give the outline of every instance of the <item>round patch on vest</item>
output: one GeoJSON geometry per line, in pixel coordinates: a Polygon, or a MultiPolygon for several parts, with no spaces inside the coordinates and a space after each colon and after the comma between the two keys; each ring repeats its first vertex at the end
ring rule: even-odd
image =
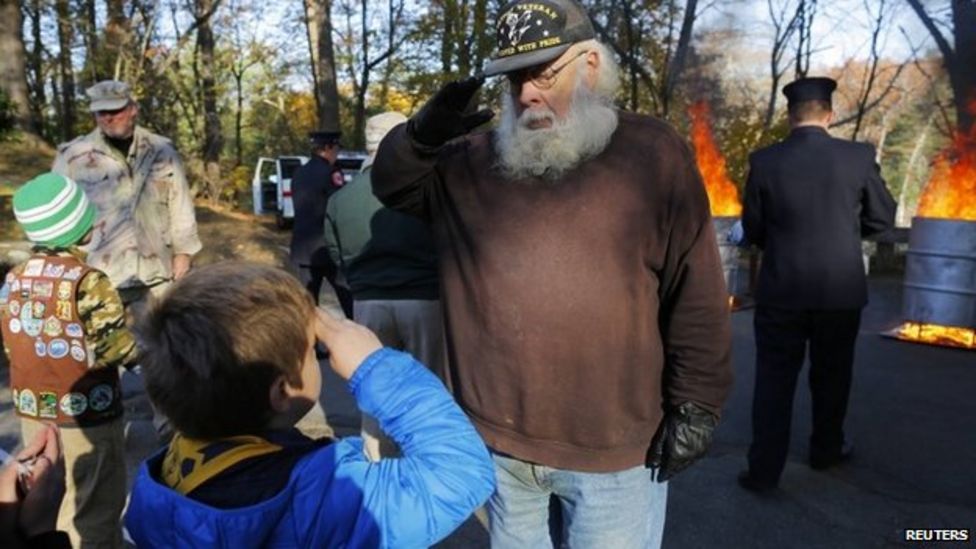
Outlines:
{"type": "Polygon", "coordinates": [[[71,346],[70,353],[73,359],[79,362],[84,362],[86,357],[85,351],[82,345],[77,341],[72,341],[71,346]]]}
{"type": "Polygon", "coordinates": [[[75,417],[84,413],[88,406],[87,399],[82,393],[68,393],[61,398],[60,403],[60,408],[63,413],[68,416],[75,417]]]}
{"type": "Polygon", "coordinates": [[[47,354],[47,347],[43,340],[37,340],[34,345],[35,349],[35,352],[38,357],[45,357],[47,354]]]}
{"type": "Polygon", "coordinates": [[[107,384],[100,384],[91,389],[88,396],[89,405],[93,411],[100,412],[107,410],[111,405],[114,399],[114,393],[112,387],[107,384]]]}
{"type": "Polygon", "coordinates": [[[52,338],[60,336],[63,332],[62,324],[61,321],[54,317],[49,317],[44,323],[43,331],[47,336],[52,338]]]}
{"type": "Polygon", "coordinates": [[[36,337],[40,335],[42,331],[43,327],[43,321],[35,319],[27,319],[22,321],[24,333],[31,337],[36,337]]]}
{"type": "Polygon", "coordinates": [[[16,334],[20,333],[21,329],[22,329],[21,320],[17,318],[12,318],[9,323],[9,329],[11,333],[16,334]]]}
{"type": "Polygon", "coordinates": [[[84,333],[82,328],[80,324],[74,323],[69,323],[65,328],[65,333],[68,337],[75,338],[79,338],[83,337],[84,333]]]}
{"type": "Polygon", "coordinates": [[[24,389],[20,391],[19,397],[19,404],[18,408],[21,414],[33,416],[37,416],[37,402],[34,393],[29,389],[24,389]]]}
{"type": "Polygon", "coordinates": [[[10,301],[7,306],[8,314],[13,317],[19,315],[21,310],[21,306],[19,301],[10,301]]]}
{"type": "Polygon", "coordinates": [[[48,354],[51,358],[60,359],[68,355],[69,351],[69,346],[66,340],[60,339],[54,339],[48,345],[48,354]]]}

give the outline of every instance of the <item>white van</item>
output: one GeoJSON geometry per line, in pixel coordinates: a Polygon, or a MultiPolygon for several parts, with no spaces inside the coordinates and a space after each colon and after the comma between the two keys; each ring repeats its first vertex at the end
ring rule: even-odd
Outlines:
{"type": "MultiPolygon", "coordinates": [[[[292,176],[297,169],[308,161],[308,156],[280,156],[276,158],[262,157],[258,159],[252,181],[252,192],[255,215],[274,214],[277,226],[282,229],[290,226],[294,217],[294,208],[291,189],[292,176]]],[[[336,164],[343,172],[344,178],[347,184],[360,169],[366,157],[365,153],[357,152],[340,151],[336,164]]]]}

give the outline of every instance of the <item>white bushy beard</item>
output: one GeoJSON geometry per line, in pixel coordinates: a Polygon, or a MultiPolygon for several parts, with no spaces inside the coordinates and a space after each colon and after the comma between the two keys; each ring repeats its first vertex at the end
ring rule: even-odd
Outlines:
{"type": "Polygon", "coordinates": [[[612,106],[611,101],[592,92],[580,77],[576,84],[569,111],[563,120],[559,120],[549,108],[525,110],[519,117],[516,113],[515,99],[511,93],[503,94],[501,120],[494,139],[498,157],[496,166],[507,179],[522,180],[534,176],[550,182],[560,179],[565,173],[598,154],[606,148],[618,124],[617,112],[612,106]],[[551,126],[532,130],[530,124],[540,120],[550,120],[551,126]]]}

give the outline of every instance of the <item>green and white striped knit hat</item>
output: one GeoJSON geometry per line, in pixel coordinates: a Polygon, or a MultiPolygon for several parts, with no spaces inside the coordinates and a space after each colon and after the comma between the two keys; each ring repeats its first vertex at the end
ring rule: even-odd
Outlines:
{"type": "Polygon", "coordinates": [[[82,189],[72,180],[61,175],[49,172],[41,175],[28,182],[15,192],[13,199],[14,214],[29,239],[37,244],[51,248],[62,248],[70,246],[81,240],[93,225],[96,211],[82,189]]]}

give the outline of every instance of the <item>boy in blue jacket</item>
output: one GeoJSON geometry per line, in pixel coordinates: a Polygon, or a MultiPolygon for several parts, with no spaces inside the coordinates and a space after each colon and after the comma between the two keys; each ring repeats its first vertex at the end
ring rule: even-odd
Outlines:
{"type": "Polygon", "coordinates": [[[125,523],[138,547],[426,547],[444,538],[485,501],[494,488],[493,464],[479,435],[436,377],[408,355],[384,348],[370,330],[317,309],[306,291],[294,278],[279,269],[250,263],[228,262],[198,269],[176,283],[137,325],[147,391],[155,406],[171,420],[178,432],[169,446],[143,462],[136,478],[125,523]],[[332,368],[346,380],[362,411],[374,416],[402,450],[402,457],[371,462],[364,457],[361,438],[309,440],[293,427],[320,395],[321,375],[315,355],[316,339],[329,348],[332,368]]]}

